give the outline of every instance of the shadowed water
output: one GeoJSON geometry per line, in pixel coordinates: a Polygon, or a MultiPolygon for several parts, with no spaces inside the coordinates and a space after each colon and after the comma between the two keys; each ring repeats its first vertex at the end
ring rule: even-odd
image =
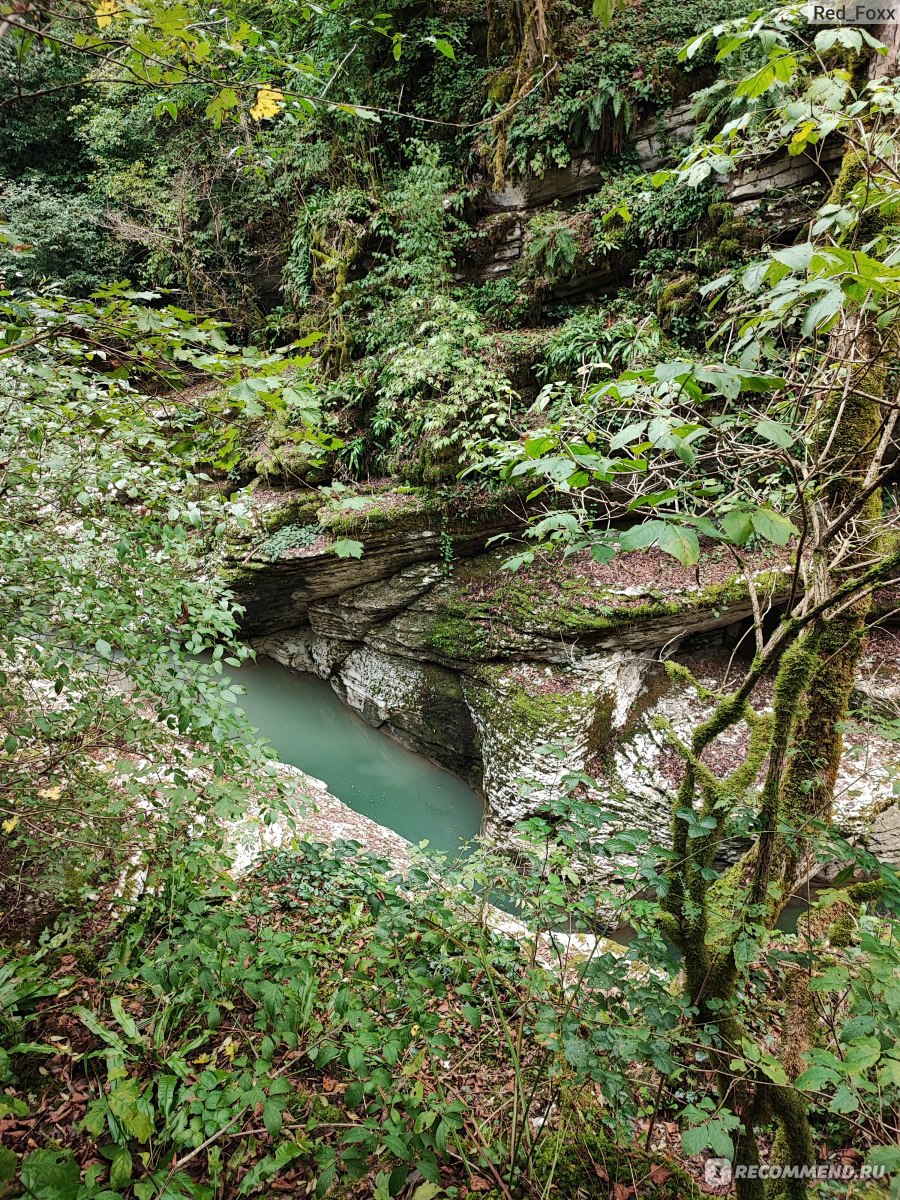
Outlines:
{"type": "Polygon", "coordinates": [[[374,729],[340,701],[328,683],[311,675],[293,672],[268,658],[233,671],[232,677],[247,693],[238,701],[252,725],[275,747],[279,758],[326,782],[330,791],[351,808],[392,829],[415,844],[426,838],[432,848],[452,853],[479,832],[483,804],[467,784],[420,755],[408,751],[380,730],[374,729]]]}

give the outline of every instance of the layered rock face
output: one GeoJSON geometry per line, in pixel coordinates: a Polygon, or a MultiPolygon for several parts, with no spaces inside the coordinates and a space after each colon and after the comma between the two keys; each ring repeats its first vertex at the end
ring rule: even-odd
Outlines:
{"type": "MultiPolygon", "coordinates": [[[[485,832],[494,842],[514,842],[517,824],[559,797],[578,773],[595,778],[581,786],[597,807],[665,842],[681,767],[659,728],[662,719],[683,737],[709,710],[693,688],[670,680],[661,660],[677,656],[707,687],[723,686],[752,612],[747,586],[712,549],[699,570],[687,571],[656,551],[642,552],[602,567],[587,561],[550,559],[513,575],[501,568],[507,553],[484,547],[498,528],[494,519],[454,540],[452,560],[436,560],[447,533],[426,528],[383,530],[367,541],[361,559],[338,559],[325,545],[270,563],[245,563],[237,588],[246,608],[245,631],[259,651],[296,670],[327,678],[339,696],[368,722],[470,781],[486,798],[485,832]]],[[[849,828],[892,801],[894,747],[869,732],[850,736],[836,808],[849,828]]],[[[757,593],[776,606],[788,583],[787,563],[773,551],[751,563],[757,593]]],[[[896,842],[896,820],[884,814],[876,821],[886,848],[896,842]]],[[[741,753],[740,731],[730,750],[741,753]]]]}
{"type": "MultiPolygon", "coordinates": [[[[556,205],[566,207],[597,190],[609,173],[609,163],[585,151],[575,154],[567,166],[549,169],[540,175],[529,175],[498,190],[485,187],[479,231],[488,250],[477,264],[473,274],[481,280],[503,278],[521,268],[526,253],[527,223],[531,215],[556,205]]],[[[813,152],[792,156],[782,151],[737,174],[722,177],[720,185],[737,218],[754,212],[762,201],[782,197],[786,208],[777,224],[789,227],[792,221],[789,211],[792,202],[805,188],[820,193],[840,166],[842,148],[839,140],[827,140],[813,152]]],[[[646,116],[630,131],[630,149],[637,167],[648,174],[670,165],[696,132],[692,101],[646,116]]],[[[576,300],[589,292],[600,294],[613,292],[627,281],[634,268],[633,256],[618,251],[597,262],[590,271],[553,285],[553,300],[576,300]]]]}

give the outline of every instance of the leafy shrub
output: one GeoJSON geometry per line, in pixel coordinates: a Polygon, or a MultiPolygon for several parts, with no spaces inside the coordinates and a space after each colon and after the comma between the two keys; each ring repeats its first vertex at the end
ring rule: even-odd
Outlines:
{"type": "Polygon", "coordinates": [[[371,422],[374,435],[383,447],[384,465],[412,483],[432,483],[453,478],[481,440],[506,423],[506,414],[516,395],[501,368],[490,364],[494,344],[476,313],[447,296],[436,296],[429,301],[413,293],[387,308],[384,321],[392,330],[390,343],[374,355],[371,366],[375,405],[371,422]]]}
{"type": "Polygon", "coordinates": [[[663,342],[661,331],[653,316],[620,315],[604,307],[592,308],[586,307],[575,311],[549,338],[542,363],[537,368],[543,378],[563,379],[580,372],[584,384],[598,368],[616,371],[642,365],[661,349],[663,342]]]}
{"type": "Polygon", "coordinates": [[[494,324],[507,328],[513,328],[527,324],[534,318],[535,300],[527,283],[521,275],[514,273],[498,279],[489,279],[473,287],[457,293],[457,298],[466,302],[478,313],[494,324]]]}
{"type": "MultiPolygon", "coordinates": [[[[566,166],[575,154],[589,152],[598,158],[622,152],[635,121],[653,105],[669,102],[686,70],[676,59],[679,46],[710,23],[746,12],[752,5],[745,0],[720,0],[712,5],[696,0],[665,0],[651,5],[628,4],[620,6],[607,30],[577,4],[557,6],[555,38],[558,69],[548,87],[534,89],[518,106],[508,132],[508,163],[521,174],[542,175],[551,168],[566,166]]],[[[703,58],[690,64],[694,69],[703,58]]]]}
{"type": "Polygon", "coordinates": [[[592,249],[595,256],[617,249],[632,248],[645,252],[651,248],[675,245],[683,233],[700,225],[706,220],[709,206],[721,194],[710,186],[693,189],[680,187],[671,180],[656,188],[647,175],[635,172],[627,172],[609,176],[591,196],[581,204],[580,209],[591,218],[592,249]]]}
{"type": "Polygon", "coordinates": [[[10,288],[32,288],[51,280],[60,291],[77,296],[85,296],[117,276],[121,270],[123,256],[121,249],[103,226],[94,206],[83,196],[55,191],[44,185],[33,183],[7,184],[1,201],[8,224],[5,231],[8,243],[0,248],[0,267],[10,288]]]}
{"type": "Polygon", "coordinates": [[[584,254],[584,239],[576,221],[551,211],[534,216],[528,223],[528,235],[525,246],[525,270],[531,274],[544,276],[549,284],[572,277],[578,258],[584,254]]]}
{"type": "Polygon", "coordinates": [[[284,556],[288,550],[310,548],[323,532],[321,526],[313,524],[290,524],[281,528],[255,550],[255,557],[271,561],[275,561],[284,556]]]}
{"type": "Polygon", "coordinates": [[[462,227],[446,197],[455,173],[441,161],[439,148],[414,142],[407,148],[413,163],[393,176],[371,221],[372,236],[379,239],[374,268],[359,282],[348,286],[339,319],[347,323],[346,339],[362,355],[359,362],[347,365],[329,392],[334,402],[347,401],[369,422],[376,464],[414,483],[434,483],[456,476],[468,452],[489,430],[498,427],[514,394],[508,378],[492,358],[493,345],[477,312],[452,296],[455,243],[462,227]]]}

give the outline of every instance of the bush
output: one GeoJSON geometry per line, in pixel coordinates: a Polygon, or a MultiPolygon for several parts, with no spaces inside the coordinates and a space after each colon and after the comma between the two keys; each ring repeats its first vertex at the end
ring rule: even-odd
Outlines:
{"type": "Polygon", "coordinates": [[[0,254],[0,265],[8,288],[34,288],[50,280],[63,293],[84,297],[121,273],[123,255],[121,249],[104,228],[94,206],[83,196],[54,191],[39,183],[7,184],[3,198],[3,205],[8,224],[6,235],[9,241],[0,254]]]}

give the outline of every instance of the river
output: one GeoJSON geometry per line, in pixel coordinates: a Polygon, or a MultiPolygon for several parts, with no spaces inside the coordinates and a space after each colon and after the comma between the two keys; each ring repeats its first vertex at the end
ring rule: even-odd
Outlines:
{"type": "Polygon", "coordinates": [[[251,723],[274,747],[280,759],[326,782],[330,791],[348,806],[415,843],[425,840],[435,849],[454,853],[479,832],[483,803],[466,783],[421,755],[408,751],[385,733],[370,726],[339,700],[328,683],[312,675],[294,672],[267,658],[232,671],[232,677],[247,693],[238,701],[251,723]]]}

